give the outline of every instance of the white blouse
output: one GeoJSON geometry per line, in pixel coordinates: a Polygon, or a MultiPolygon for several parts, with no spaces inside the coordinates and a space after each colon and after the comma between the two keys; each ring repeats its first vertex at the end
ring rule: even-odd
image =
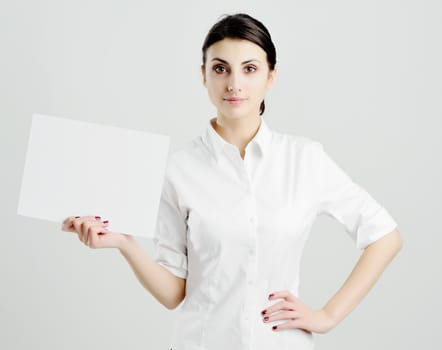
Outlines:
{"type": "Polygon", "coordinates": [[[305,137],[288,135],[271,130],[263,119],[255,136],[247,145],[244,160],[240,155],[238,148],[227,142],[214,130],[212,117],[204,134],[170,156],[163,185],[154,240],[156,251],[155,260],[175,275],[186,279],[186,296],[180,307],[171,345],[172,350],[266,350],[313,349],[312,334],[298,329],[273,331],[271,327],[288,320],[263,323],[261,310],[282,300],[268,301],[268,294],[274,291],[289,290],[297,297],[298,293],[300,259],[303,248],[316,217],[324,213],[339,221],[361,249],[395,229],[397,225],[391,215],[345,173],[327,154],[320,143],[305,137]]]}

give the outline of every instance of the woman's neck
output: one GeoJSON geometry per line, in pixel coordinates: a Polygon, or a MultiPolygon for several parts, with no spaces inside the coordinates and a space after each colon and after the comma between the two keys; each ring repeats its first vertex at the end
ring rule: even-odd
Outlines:
{"type": "Polygon", "coordinates": [[[248,118],[240,119],[228,119],[220,117],[212,118],[211,122],[214,129],[225,141],[233,145],[237,146],[240,152],[242,158],[244,158],[245,153],[245,149],[247,145],[253,138],[256,134],[259,128],[261,121],[261,116],[259,115],[248,118]]]}

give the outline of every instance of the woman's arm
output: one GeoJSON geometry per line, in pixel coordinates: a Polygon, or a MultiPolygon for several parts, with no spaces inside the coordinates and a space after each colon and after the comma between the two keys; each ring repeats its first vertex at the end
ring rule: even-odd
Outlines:
{"type": "Polygon", "coordinates": [[[337,293],[331,298],[323,308],[323,310],[330,319],[332,327],[336,325],[350,313],[360,302],[373,286],[387,266],[402,247],[402,240],[399,232],[396,228],[395,230],[376,241],[366,248],[349,276],[337,293]]]}
{"type": "Polygon", "coordinates": [[[79,217],[66,218],[61,226],[63,231],[78,233],[79,240],[89,247],[94,249],[99,248],[117,248],[126,259],[140,282],[159,302],[169,309],[173,309],[177,307],[185,297],[185,286],[186,280],[178,277],[173,274],[168,270],[144,253],[134,238],[126,234],[107,231],[108,221],[101,222],[100,217],[89,216],[79,217]]]}
{"type": "Polygon", "coordinates": [[[265,309],[261,312],[264,322],[267,323],[279,320],[290,320],[286,323],[273,326],[273,330],[277,331],[285,329],[295,328],[299,328],[309,332],[324,333],[332,329],[356,307],[373,286],[387,266],[402,247],[402,241],[399,231],[396,229],[373,243],[366,248],[349,276],[342,286],[337,292],[326,304],[321,310],[314,310],[310,308],[299,299],[292,295],[290,291],[280,291],[274,292],[269,296],[269,300],[274,300],[282,297],[283,300],[265,309]]]}
{"type": "Polygon", "coordinates": [[[126,240],[120,245],[119,249],[121,253],[126,259],[140,282],[159,302],[169,309],[174,309],[181,303],[185,296],[185,288],[186,280],[178,277],[173,274],[146,254],[136,242],[133,238],[128,236],[126,240]]]}

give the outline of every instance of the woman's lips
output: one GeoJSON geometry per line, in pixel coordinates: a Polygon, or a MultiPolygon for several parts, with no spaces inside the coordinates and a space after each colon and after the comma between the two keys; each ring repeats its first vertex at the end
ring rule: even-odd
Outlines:
{"type": "Polygon", "coordinates": [[[224,98],[225,101],[231,104],[239,104],[246,100],[245,98],[241,98],[234,97],[230,98],[224,98]]]}

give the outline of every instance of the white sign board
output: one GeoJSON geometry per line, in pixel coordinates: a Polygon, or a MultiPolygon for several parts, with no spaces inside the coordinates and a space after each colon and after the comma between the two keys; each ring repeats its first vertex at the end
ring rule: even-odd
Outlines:
{"type": "Polygon", "coordinates": [[[18,208],[19,215],[57,222],[61,225],[64,219],[71,216],[97,215],[109,220],[108,231],[147,237],[153,236],[156,223],[158,208],[167,161],[170,141],[170,137],[143,131],[139,131],[51,116],[33,114],[32,122],[25,162],[18,208]]]}

